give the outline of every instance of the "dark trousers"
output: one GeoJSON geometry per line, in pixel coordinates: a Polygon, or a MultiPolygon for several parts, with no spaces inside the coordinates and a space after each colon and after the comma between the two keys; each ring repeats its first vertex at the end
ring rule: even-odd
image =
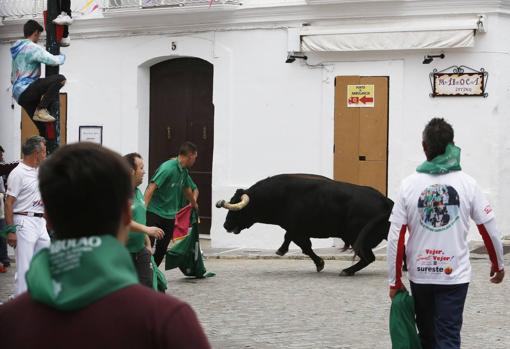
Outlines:
{"type": "Polygon", "coordinates": [[[411,289],[415,304],[416,321],[423,349],[460,349],[461,345],[461,338],[460,334],[463,321],[463,311],[469,283],[450,285],[418,284],[411,282],[411,289]]]}
{"type": "Polygon", "coordinates": [[[151,266],[151,253],[144,247],[142,250],[136,253],[131,253],[131,255],[140,283],[141,284],[150,288],[154,287],[153,286],[153,272],[151,266]]]}
{"type": "Polygon", "coordinates": [[[71,7],[70,9],[71,4],[71,0],[60,0],[59,3],[59,8],[61,12],[65,12],[66,13],[70,16],[71,16],[71,7]]]}
{"type": "Polygon", "coordinates": [[[161,228],[164,232],[164,237],[158,241],[151,237],[151,243],[153,247],[155,243],[154,259],[157,266],[159,266],[164,258],[169,244],[172,238],[173,234],[175,219],[166,219],[159,216],[151,212],[147,211],[146,220],[146,226],[155,226],[161,228]]]}
{"type": "MultiPolygon", "coordinates": [[[[0,237],[0,263],[1,263],[6,267],[10,266],[10,261],[8,257],[7,243],[5,238],[4,237],[0,237]]],[[[5,223],[4,219],[0,219],[0,230],[4,227],[5,223]]]]}
{"type": "MultiPolygon", "coordinates": [[[[58,14],[60,15],[61,12],[65,12],[68,16],[72,17],[71,12],[71,7],[70,9],[71,4],[71,0],[60,0],[59,3],[59,10],[60,10],[58,14]]],[[[68,31],[68,27],[67,24],[64,28],[63,36],[64,38],[68,37],[69,33],[68,31]]]]}
{"type": "MultiPolygon", "coordinates": [[[[67,79],[61,74],[56,75],[53,75],[46,78],[41,78],[35,81],[27,87],[27,88],[20,96],[18,100],[19,105],[25,109],[25,110],[31,119],[37,109],[48,109],[50,105],[58,100],[60,90],[63,86],[62,82],[67,79]]],[[[40,122],[34,122],[42,135],[44,134],[44,123],[40,122]]]]}

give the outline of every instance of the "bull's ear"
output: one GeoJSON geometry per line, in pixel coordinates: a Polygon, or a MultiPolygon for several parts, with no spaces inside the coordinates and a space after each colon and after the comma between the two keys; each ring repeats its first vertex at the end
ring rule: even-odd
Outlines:
{"type": "Polygon", "coordinates": [[[245,190],[243,189],[237,189],[235,193],[235,196],[239,195],[240,196],[244,194],[245,194],[245,190]]]}

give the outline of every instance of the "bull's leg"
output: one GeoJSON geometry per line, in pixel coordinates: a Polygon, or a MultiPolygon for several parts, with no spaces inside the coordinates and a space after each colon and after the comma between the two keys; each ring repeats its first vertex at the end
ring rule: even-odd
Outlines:
{"type": "Polygon", "coordinates": [[[342,270],[342,271],[339,276],[352,276],[357,272],[365,267],[371,263],[375,261],[375,256],[372,251],[371,249],[366,249],[362,254],[361,259],[355,264],[348,268],[342,270]]]}
{"type": "Polygon", "coordinates": [[[375,256],[372,251],[372,248],[376,247],[383,239],[387,238],[388,231],[390,223],[388,222],[388,218],[386,214],[384,214],[372,220],[362,228],[353,246],[353,250],[355,251],[356,255],[360,257],[360,261],[354,265],[343,270],[340,274],[342,276],[351,276],[371,263],[375,261],[375,256]]]}
{"type": "Polygon", "coordinates": [[[307,255],[312,259],[316,266],[317,272],[319,272],[323,270],[325,264],[323,259],[316,255],[312,249],[311,244],[311,242],[309,238],[301,238],[297,239],[292,240],[301,248],[303,253],[307,255]]]}
{"type": "Polygon", "coordinates": [[[288,232],[287,231],[284,237],[284,241],[280,248],[276,251],[276,254],[280,256],[284,256],[288,251],[291,240],[290,236],[288,232]]]}

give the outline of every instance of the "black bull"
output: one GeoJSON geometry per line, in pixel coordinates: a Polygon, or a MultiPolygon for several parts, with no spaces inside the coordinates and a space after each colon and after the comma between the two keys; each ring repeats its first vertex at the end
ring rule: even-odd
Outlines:
{"type": "Polygon", "coordinates": [[[387,239],[389,224],[388,220],[394,203],[373,188],[335,181],[321,176],[305,174],[281,174],[259,181],[247,190],[238,189],[229,202],[219,201],[215,206],[229,209],[224,226],[227,231],[237,234],[256,223],[261,223],[277,225],[286,230],[284,242],[276,253],[283,256],[287,252],[291,241],[300,247],[314,262],[318,272],[324,268],[324,261],[312,251],[310,238],[325,238],[334,237],[341,238],[345,243],[345,248],[352,247],[355,253],[360,259],[357,263],[342,271],[341,275],[352,275],[374,261],[375,257],[372,251],[383,239],[387,239]]]}

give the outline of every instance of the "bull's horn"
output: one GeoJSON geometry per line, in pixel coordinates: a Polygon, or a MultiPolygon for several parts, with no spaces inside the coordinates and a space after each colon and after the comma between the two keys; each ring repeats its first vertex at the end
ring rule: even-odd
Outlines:
{"type": "Polygon", "coordinates": [[[218,202],[216,205],[218,207],[223,207],[231,211],[238,211],[246,207],[248,204],[250,200],[249,196],[247,194],[243,194],[241,197],[241,201],[240,202],[235,204],[231,204],[223,200],[218,202]]]}

